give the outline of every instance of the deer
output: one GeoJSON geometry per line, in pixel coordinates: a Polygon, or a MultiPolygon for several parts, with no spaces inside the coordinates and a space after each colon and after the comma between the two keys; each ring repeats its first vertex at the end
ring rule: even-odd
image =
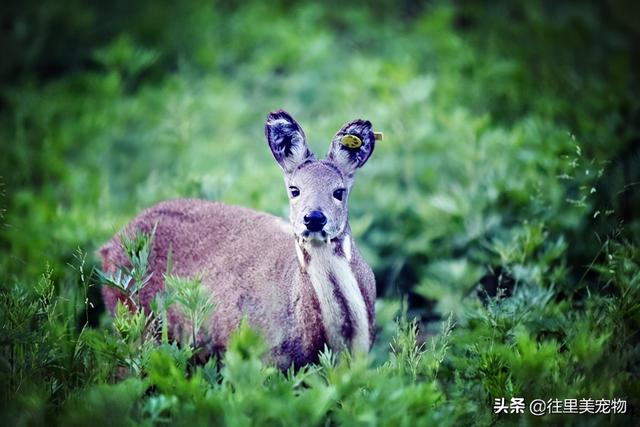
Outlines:
{"type": "MultiPolygon", "coordinates": [[[[148,311],[154,297],[165,288],[163,275],[170,261],[173,274],[186,277],[201,276],[202,284],[213,297],[216,307],[200,333],[200,341],[209,355],[224,352],[230,336],[245,317],[250,326],[261,333],[268,346],[267,357],[283,370],[316,362],[324,348],[337,352],[347,350],[354,354],[368,354],[375,337],[375,313],[376,285],[374,274],[355,244],[348,219],[348,201],[356,171],[368,161],[381,134],[374,132],[370,120],[357,119],[346,123],[334,136],[324,159],[318,160],[308,145],[306,136],[298,122],[283,109],[268,114],[265,126],[265,136],[272,154],[282,170],[289,201],[289,221],[266,213],[218,202],[195,199],[180,199],[165,201],[143,211],[99,249],[103,271],[113,273],[128,262],[120,240],[123,234],[154,232],[149,258],[150,279],[139,295],[142,307],[148,311]]],[[[104,285],[101,291],[106,308],[113,314],[117,303],[124,296],[116,289],[104,285]]],[[[170,330],[175,332],[185,327],[185,318],[173,308],[169,316],[170,330]]]]}

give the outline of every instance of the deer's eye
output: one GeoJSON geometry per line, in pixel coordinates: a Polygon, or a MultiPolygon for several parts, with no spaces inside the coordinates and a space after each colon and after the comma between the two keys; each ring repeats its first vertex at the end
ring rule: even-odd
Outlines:
{"type": "Polygon", "coordinates": [[[343,200],[345,189],[336,189],[333,193],[333,197],[338,200],[341,201],[343,200]]]}
{"type": "Polygon", "coordinates": [[[291,197],[294,198],[299,196],[300,195],[300,191],[297,187],[293,186],[290,186],[289,188],[291,197]]]}

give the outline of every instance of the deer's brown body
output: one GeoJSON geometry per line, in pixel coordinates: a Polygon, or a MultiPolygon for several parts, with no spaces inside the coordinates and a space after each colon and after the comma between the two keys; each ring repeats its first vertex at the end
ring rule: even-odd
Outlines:
{"type": "MultiPolygon", "coordinates": [[[[299,127],[285,112],[270,114],[267,126],[267,136],[274,155],[284,170],[287,184],[295,183],[298,195],[292,196],[292,214],[290,223],[269,214],[209,201],[184,199],[163,202],[143,212],[127,225],[121,233],[149,232],[156,227],[149,264],[152,277],[140,294],[141,302],[147,310],[153,297],[164,288],[163,274],[167,271],[167,259],[171,258],[172,274],[188,277],[201,276],[208,291],[212,292],[216,308],[201,334],[199,342],[209,354],[225,349],[230,335],[246,315],[251,326],[261,331],[269,346],[271,359],[284,369],[293,363],[297,366],[316,361],[318,353],[326,345],[335,350],[349,348],[353,351],[368,351],[374,336],[375,281],[371,270],[362,258],[353,241],[346,216],[346,200],[335,198],[338,187],[350,188],[355,168],[349,169],[332,160],[332,151],[327,160],[317,161],[306,147],[306,141],[295,140],[299,127]],[[323,212],[324,223],[317,225],[313,212],[323,212]],[[279,144],[294,144],[278,152],[279,144]],[[328,197],[318,196],[322,191],[333,191],[328,197]],[[301,146],[307,151],[300,155],[301,146]],[[298,197],[302,191],[306,197],[298,197]]],[[[112,272],[127,262],[118,234],[100,249],[104,270],[112,272]]],[[[170,313],[170,329],[176,337],[187,324],[176,310],[170,313]]],[[[112,312],[120,295],[115,289],[103,287],[103,295],[107,308],[112,312]]],[[[369,122],[367,134],[359,136],[368,143],[373,143],[369,122]]],[[[352,133],[357,130],[344,127],[343,131],[352,133]]]]}

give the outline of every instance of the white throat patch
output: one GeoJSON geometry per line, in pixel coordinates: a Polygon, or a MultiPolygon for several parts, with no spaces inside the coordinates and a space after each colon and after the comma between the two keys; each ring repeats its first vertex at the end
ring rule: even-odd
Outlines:
{"type": "MultiPolygon", "coordinates": [[[[303,258],[301,263],[309,275],[313,287],[318,298],[328,343],[335,351],[348,346],[352,352],[368,352],[370,343],[368,319],[365,302],[354,275],[346,258],[335,254],[333,245],[309,246],[297,249],[299,258],[303,258]],[[301,251],[308,251],[308,265],[305,266],[304,257],[301,251]]],[[[350,236],[345,236],[345,243],[349,240],[348,247],[344,248],[346,257],[351,257],[351,251],[350,236]]]]}
{"type": "Polygon", "coordinates": [[[349,262],[351,261],[352,255],[351,236],[347,234],[343,240],[343,249],[346,257],[349,262]]]}

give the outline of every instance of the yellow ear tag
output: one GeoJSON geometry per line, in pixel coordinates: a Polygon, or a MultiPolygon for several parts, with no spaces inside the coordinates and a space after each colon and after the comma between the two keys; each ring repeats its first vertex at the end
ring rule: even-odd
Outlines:
{"type": "Polygon", "coordinates": [[[348,134],[349,135],[344,135],[341,140],[341,144],[348,148],[354,149],[362,146],[362,140],[358,137],[357,136],[348,134]]]}

